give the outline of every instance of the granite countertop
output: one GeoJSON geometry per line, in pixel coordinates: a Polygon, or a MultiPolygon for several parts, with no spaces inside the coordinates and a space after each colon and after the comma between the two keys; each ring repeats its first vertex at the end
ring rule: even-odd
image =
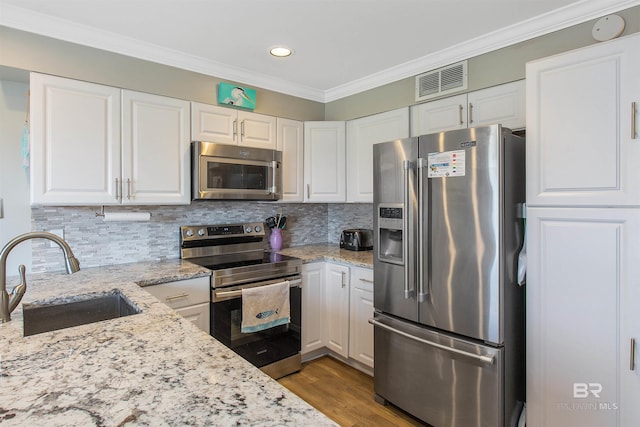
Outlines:
{"type": "Polygon", "coordinates": [[[317,261],[328,261],[354,265],[360,267],[373,269],[373,251],[352,251],[341,249],[338,244],[318,244],[284,248],[277,252],[302,259],[304,264],[317,261]]]}
{"type": "MultiPolygon", "coordinates": [[[[114,426],[137,425],[169,426],[180,425],[254,425],[258,426],[305,425],[337,425],[279,384],[145,291],[142,286],[208,275],[209,270],[181,260],[160,261],[84,269],[70,276],[62,272],[27,276],[28,286],[23,302],[38,303],[53,300],[74,300],[78,296],[118,289],[143,311],[139,314],[31,336],[23,337],[22,304],[13,312],[11,321],[0,325],[0,423],[4,425],[49,425],[114,426]]],[[[9,290],[18,283],[8,283],[9,290]]]]}

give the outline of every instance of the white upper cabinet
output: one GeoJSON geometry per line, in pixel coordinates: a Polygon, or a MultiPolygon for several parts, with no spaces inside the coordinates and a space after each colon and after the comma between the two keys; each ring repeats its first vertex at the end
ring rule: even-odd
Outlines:
{"type": "Polygon", "coordinates": [[[345,148],[346,144],[345,133],[345,121],[318,121],[318,122],[304,122],[304,202],[344,202],[346,198],[345,148]]]}
{"type": "Polygon", "coordinates": [[[303,122],[287,119],[277,118],[277,150],[282,151],[282,197],[281,201],[290,202],[302,202],[304,198],[304,176],[303,172],[304,158],[304,126],[303,122]]]}
{"type": "Polygon", "coordinates": [[[120,179],[120,119],[121,91],[116,88],[33,73],[30,77],[30,103],[31,189],[31,204],[116,204],[116,179],[120,179]]]}
{"type": "Polygon", "coordinates": [[[498,123],[510,129],[520,129],[525,127],[525,81],[522,80],[501,85],[421,104],[411,107],[411,135],[416,136],[445,131],[486,125],[498,123]]]}
{"type": "Polygon", "coordinates": [[[416,136],[445,131],[459,129],[467,127],[466,116],[466,111],[467,95],[463,94],[417,105],[411,107],[411,135],[416,136]]]}
{"type": "Polygon", "coordinates": [[[521,129],[525,127],[526,123],[526,87],[524,79],[510,83],[496,86],[468,93],[467,98],[467,127],[474,127],[499,123],[504,127],[511,129],[521,129]]]}
{"type": "Polygon", "coordinates": [[[189,166],[189,103],[185,101],[117,89],[112,87],[51,76],[31,73],[31,202],[36,205],[143,204],[188,204],[190,175],[189,166]]]}
{"type": "Polygon", "coordinates": [[[122,94],[122,170],[123,190],[121,198],[123,204],[190,204],[190,102],[182,100],[126,90],[122,94]]]}
{"type": "Polygon", "coordinates": [[[213,142],[259,148],[276,149],[277,143],[276,117],[214,105],[192,102],[192,113],[191,128],[192,140],[213,142]]]}
{"type": "Polygon", "coordinates": [[[640,137],[637,123],[640,100],[640,33],[625,38],[599,44],[563,54],[528,63],[526,79],[527,85],[527,201],[528,205],[571,206],[640,205],[640,137]]]}
{"type": "Polygon", "coordinates": [[[353,120],[347,122],[346,136],[347,140],[347,182],[347,202],[373,202],[373,145],[376,143],[409,137],[409,107],[403,108],[353,120]]]}

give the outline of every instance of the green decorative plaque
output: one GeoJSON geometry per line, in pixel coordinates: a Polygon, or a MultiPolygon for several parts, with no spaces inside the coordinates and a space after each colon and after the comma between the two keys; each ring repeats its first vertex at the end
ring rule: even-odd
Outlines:
{"type": "Polygon", "coordinates": [[[222,82],[220,81],[218,93],[218,104],[223,104],[251,110],[255,109],[256,96],[256,92],[254,89],[246,88],[222,82]]]}

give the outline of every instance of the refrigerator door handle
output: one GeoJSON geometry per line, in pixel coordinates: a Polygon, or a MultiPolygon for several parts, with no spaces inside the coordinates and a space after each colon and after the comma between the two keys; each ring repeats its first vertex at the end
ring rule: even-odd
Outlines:
{"type": "Polygon", "coordinates": [[[404,178],[403,201],[403,213],[402,217],[403,223],[402,238],[403,264],[404,286],[403,292],[405,300],[413,297],[414,293],[414,287],[411,281],[410,268],[410,259],[409,252],[410,248],[409,241],[411,237],[409,231],[410,223],[409,219],[410,199],[410,185],[411,163],[409,160],[404,160],[403,163],[404,178]]]}
{"type": "Polygon", "coordinates": [[[369,319],[368,323],[369,323],[375,327],[379,327],[402,336],[432,347],[474,359],[487,364],[493,365],[495,358],[493,355],[481,355],[467,352],[420,338],[400,330],[396,329],[378,321],[375,319],[369,319]]]}
{"type": "Polygon", "coordinates": [[[418,295],[417,293],[418,302],[422,303],[425,301],[428,295],[428,286],[425,292],[425,279],[428,280],[428,271],[425,270],[424,257],[425,240],[424,237],[424,224],[428,222],[428,217],[426,213],[426,208],[423,212],[426,185],[423,185],[423,169],[427,166],[424,158],[417,158],[418,203],[418,222],[417,230],[418,234],[417,257],[418,266],[417,271],[418,295]]]}

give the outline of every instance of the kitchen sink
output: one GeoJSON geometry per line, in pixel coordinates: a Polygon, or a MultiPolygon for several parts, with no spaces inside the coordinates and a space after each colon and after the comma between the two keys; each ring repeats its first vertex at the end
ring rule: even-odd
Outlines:
{"type": "Polygon", "coordinates": [[[142,311],[128,299],[120,290],[115,289],[105,293],[77,296],[82,300],[71,302],[37,304],[23,303],[24,337],[42,333],[102,321],[136,314],[142,311]]]}

